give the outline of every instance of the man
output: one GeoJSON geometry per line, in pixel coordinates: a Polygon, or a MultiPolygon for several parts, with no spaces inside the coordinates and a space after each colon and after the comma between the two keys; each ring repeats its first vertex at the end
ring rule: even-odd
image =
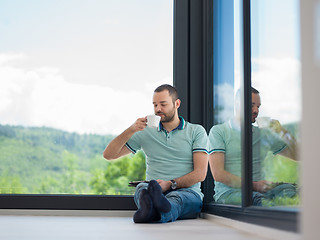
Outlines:
{"type": "Polygon", "coordinates": [[[146,117],[137,119],[134,124],[109,143],[104,152],[104,157],[109,160],[116,159],[130,153],[136,153],[137,150],[141,149],[145,152],[147,169],[146,170],[146,178],[150,183],[141,183],[137,186],[134,199],[138,209],[134,215],[133,219],[135,223],[159,222],[163,222],[175,221],[176,219],[195,218],[201,210],[203,195],[200,189],[200,182],[205,180],[208,162],[207,147],[207,135],[205,130],[202,126],[186,122],[183,118],[178,116],[178,110],[181,102],[178,96],[177,90],[171,86],[166,84],[160,86],[154,91],[153,100],[154,110],[155,114],[161,117],[158,129],[146,127],[147,121],[146,117]]]}
{"type": "MultiPolygon", "coordinates": [[[[214,198],[217,203],[232,204],[241,204],[241,152],[240,115],[240,91],[236,93],[235,108],[235,117],[225,123],[213,126],[209,134],[209,161],[211,171],[215,180],[215,193],[214,198]]],[[[253,177],[253,205],[262,205],[264,200],[270,203],[273,198],[278,196],[285,197],[292,197],[296,195],[296,189],[294,185],[290,184],[276,184],[262,179],[261,168],[262,162],[270,150],[274,154],[279,154],[290,158],[296,160],[297,153],[296,146],[296,142],[294,138],[289,132],[285,130],[277,120],[271,120],[270,129],[262,129],[252,126],[252,133],[253,177]]],[[[252,87],[252,124],[256,121],[261,103],[259,92],[252,87]]]]}

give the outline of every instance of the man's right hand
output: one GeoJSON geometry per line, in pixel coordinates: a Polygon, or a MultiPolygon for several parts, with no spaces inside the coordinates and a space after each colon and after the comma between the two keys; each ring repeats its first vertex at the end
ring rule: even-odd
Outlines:
{"type": "Polygon", "coordinates": [[[145,117],[143,118],[138,118],[129,128],[131,131],[135,133],[136,132],[144,130],[147,125],[147,118],[145,117]]]}
{"type": "Polygon", "coordinates": [[[110,160],[116,159],[128,154],[132,152],[125,146],[125,145],[127,141],[131,138],[134,133],[140,131],[144,130],[147,125],[147,120],[145,116],[144,118],[140,118],[136,120],[134,124],[133,124],[122,133],[111,141],[108,145],[104,151],[103,155],[105,159],[110,160]]]}
{"type": "Polygon", "coordinates": [[[272,182],[264,180],[260,180],[260,181],[253,182],[253,190],[257,192],[264,193],[272,189],[271,185],[272,183],[272,182]]]}

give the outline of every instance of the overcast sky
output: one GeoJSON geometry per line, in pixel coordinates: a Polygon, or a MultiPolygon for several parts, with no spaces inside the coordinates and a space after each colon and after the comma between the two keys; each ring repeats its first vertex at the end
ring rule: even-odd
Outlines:
{"type": "Polygon", "coordinates": [[[122,1],[112,0],[28,0],[0,0],[0,124],[35,126],[47,126],[80,133],[117,134],[134,122],[136,118],[152,113],[152,93],[155,87],[163,83],[172,83],[172,0],[166,0],[126,0],[122,1]]]}
{"type": "MultiPolygon", "coordinates": [[[[172,0],[45,0],[0,0],[0,124],[32,126],[46,126],[79,133],[118,134],[134,122],[136,118],[144,116],[153,112],[152,95],[154,88],[163,83],[172,83],[172,0]]],[[[280,120],[284,123],[300,120],[301,116],[300,73],[299,8],[297,0],[268,0],[253,2],[252,9],[252,63],[253,68],[252,83],[261,93],[262,103],[261,114],[280,120]]],[[[235,78],[235,90],[239,88],[238,68],[236,60],[235,78]]],[[[239,59],[237,48],[235,59],[239,59]]]]}
{"type": "MultiPolygon", "coordinates": [[[[301,120],[301,72],[300,49],[300,31],[299,0],[260,0],[251,2],[251,51],[252,57],[251,61],[252,75],[252,86],[256,88],[260,91],[261,101],[260,116],[268,116],[279,121],[284,124],[289,123],[296,122],[301,120]]],[[[240,62],[239,49],[240,43],[235,41],[235,76],[234,91],[240,88],[240,72],[239,74],[240,62]]],[[[239,28],[235,27],[235,34],[239,39],[239,28]]],[[[235,19],[239,18],[238,12],[235,10],[235,19]]]]}

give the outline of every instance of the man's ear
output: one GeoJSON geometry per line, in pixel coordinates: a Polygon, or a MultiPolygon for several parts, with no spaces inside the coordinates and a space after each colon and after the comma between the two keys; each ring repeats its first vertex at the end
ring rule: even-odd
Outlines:
{"type": "Polygon", "coordinates": [[[175,106],[177,110],[180,106],[181,102],[181,101],[182,100],[178,99],[175,101],[175,106]]]}

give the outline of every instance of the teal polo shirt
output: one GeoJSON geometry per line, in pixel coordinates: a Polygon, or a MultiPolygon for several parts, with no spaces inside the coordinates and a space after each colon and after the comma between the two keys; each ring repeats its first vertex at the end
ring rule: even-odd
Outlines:
{"type": "MultiPolygon", "coordinates": [[[[161,179],[166,181],[183,176],[193,171],[193,152],[203,152],[207,153],[208,136],[205,130],[201,125],[189,123],[180,116],[180,123],[178,127],[170,132],[166,131],[160,121],[159,128],[151,128],[147,127],[142,131],[137,132],[130,138],[126,144],[126,146],[134,155],[138,150],[142,149],[146,156],[146,180],[153,180],[161,179]]],[[[202,198],[203,196],[200,189],[200,182],[190,187],[190,188],[198,193],[202,198]]]]}
{"type": "MultiPolygon", "coordinates": [[[[241,134],[240,127],[236,124],[234,118],[222,124],[216,125],[212,127],[209,133],[209,154],[216,152],[221,152],[225,153],[224,165],[224,169],[234,175],[241,176],[241,134]]],[[[269,151],[270,151],[275,155],[284,150],[287,146],[285,142],[277,135],[268,129],[260,129],[252,125],[252,175],[253,181],[263,180],[262,171],[262,163],[269,151]]],[[[215,182],[215,200],[218,200],[224,193],[232,188],[220,182],[215,182]]]]}

